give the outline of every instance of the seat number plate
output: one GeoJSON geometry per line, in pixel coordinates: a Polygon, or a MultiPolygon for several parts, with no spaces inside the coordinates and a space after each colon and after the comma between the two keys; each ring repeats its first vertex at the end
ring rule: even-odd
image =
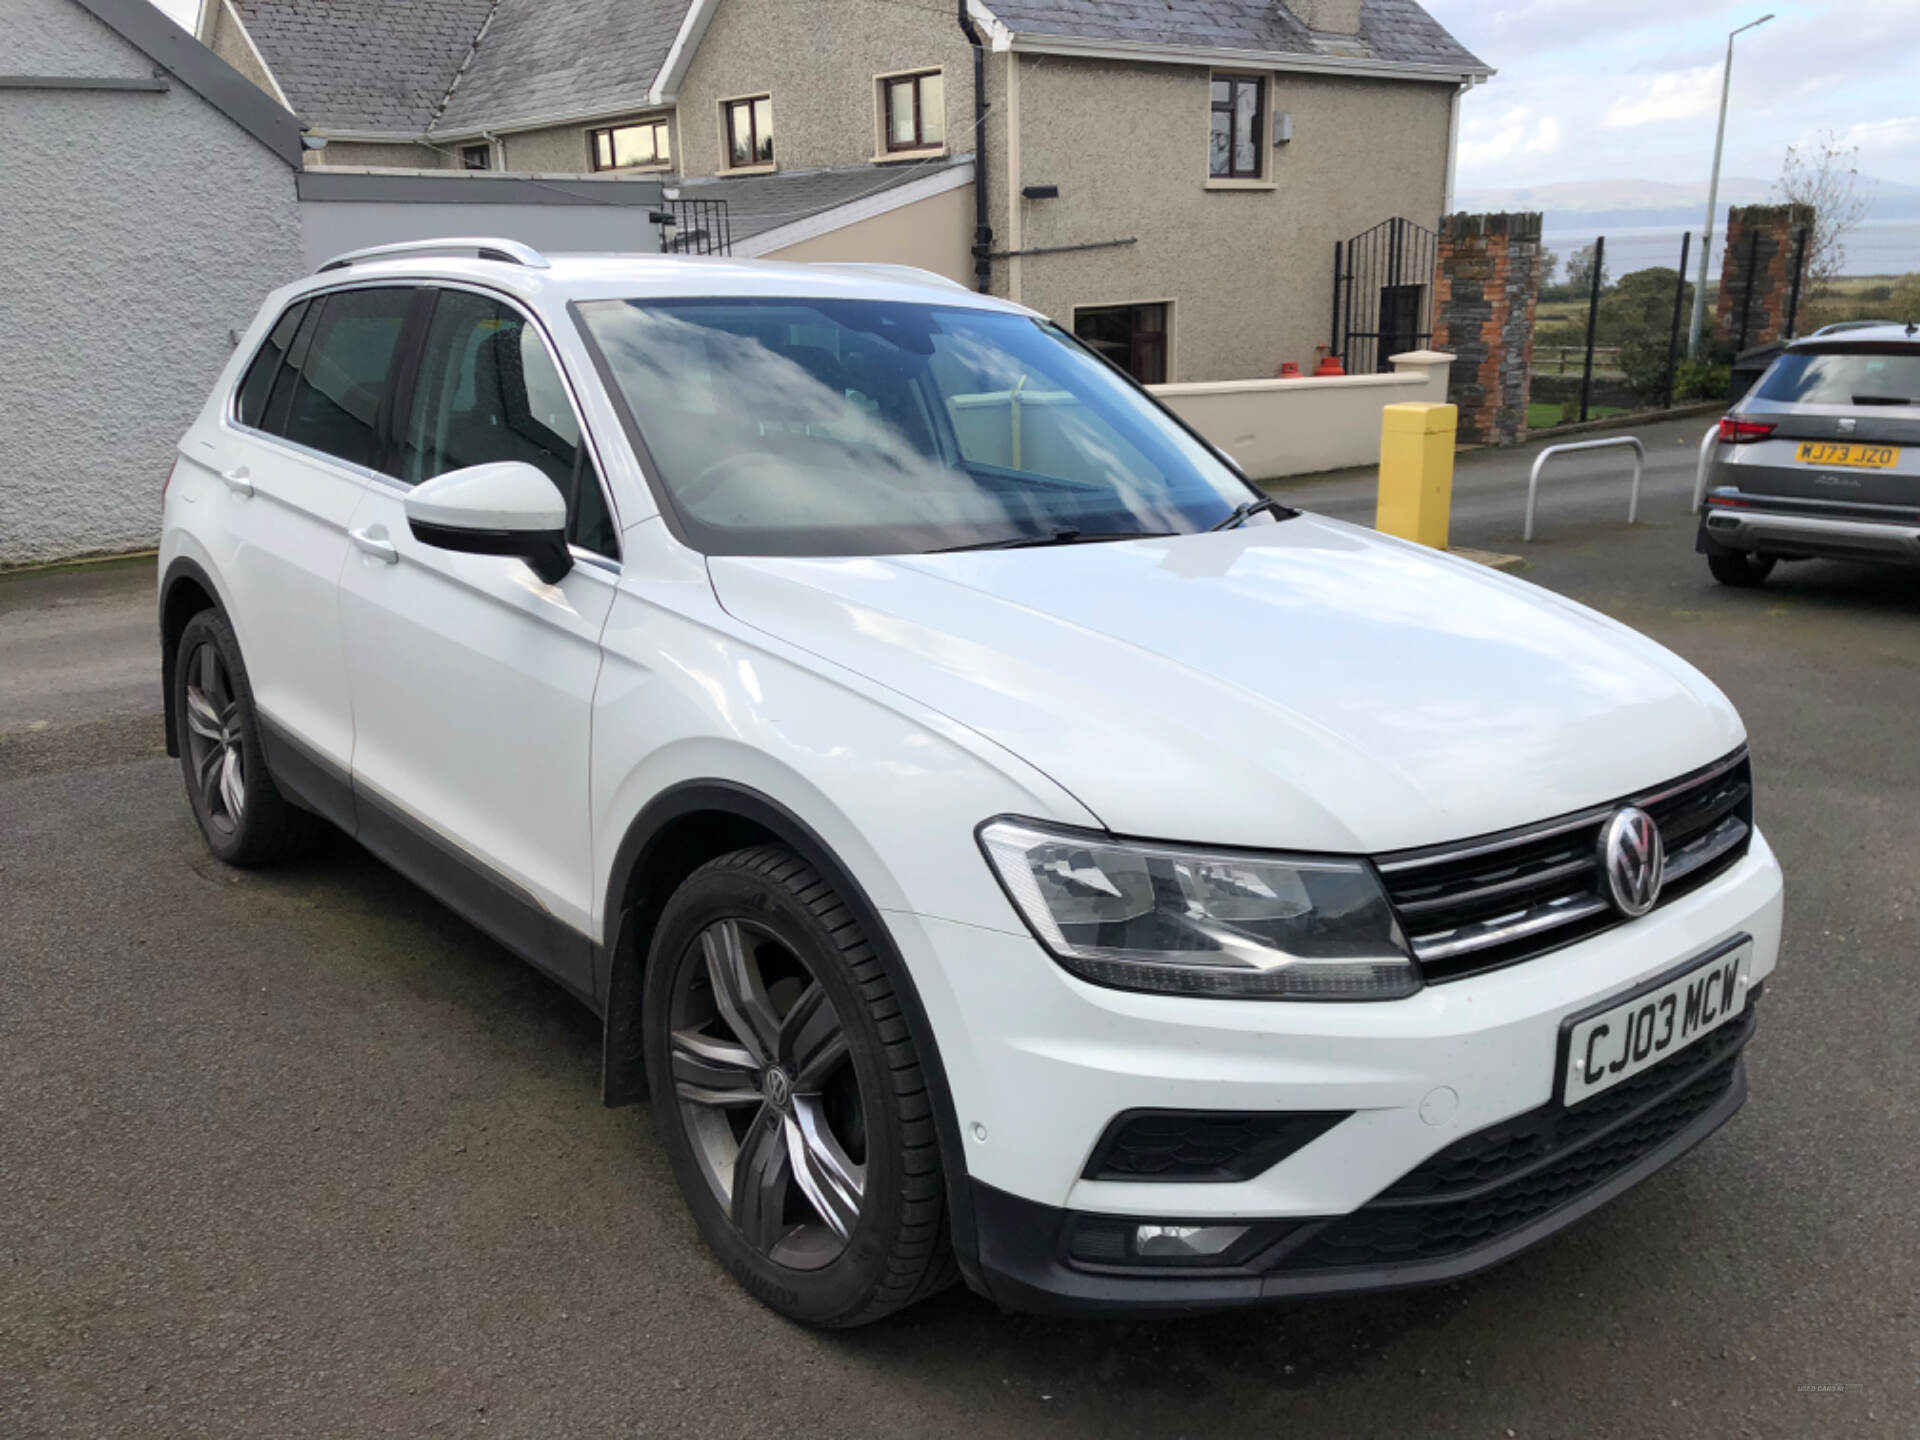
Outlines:
{"type": "Polygon", "coordinates": [[[1900,449],[1896,446],[1872,445],[1809,441],[1799,443],[1796,455],[1797,462],[1813,465],[1879,469],[1891,468],[1899,461],[1900,449]]]}
{"type": "Polygon", "coordinates": [[[1571,1107],[1628,1079],[1694,1043],[1744,1012],[1754,943],[1745,938],[1675,977],[1571,1025],[1562,1103],[1571,1107]]]}

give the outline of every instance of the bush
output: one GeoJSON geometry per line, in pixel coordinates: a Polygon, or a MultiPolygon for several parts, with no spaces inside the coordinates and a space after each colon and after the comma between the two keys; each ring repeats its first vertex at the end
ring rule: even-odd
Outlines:
{"type": "Polygon", "coordinates": [[[1676,371],[1675,402],[1725,400],[1731,391],[1731,367],[1728,361],[1717,357],[1711,352],[1699,359],[1680,359],[1676,371]]]}

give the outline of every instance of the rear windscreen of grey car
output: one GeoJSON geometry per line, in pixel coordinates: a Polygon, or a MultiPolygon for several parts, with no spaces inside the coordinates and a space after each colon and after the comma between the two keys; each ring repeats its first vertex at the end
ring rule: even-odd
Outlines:
{"type": "Polygon", "coordinates": [[[1903,406],[1920,404],[1920,350],[1904,347],[1858,345],[1789,351],[1780,356],[1753,393],[1756,400],[1775,403],[1856,406],[1880,405],[1903,406]]]}

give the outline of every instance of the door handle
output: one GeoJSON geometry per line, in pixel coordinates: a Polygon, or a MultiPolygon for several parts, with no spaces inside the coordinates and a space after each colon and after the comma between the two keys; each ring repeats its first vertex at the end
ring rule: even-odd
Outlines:
{"type": "Polygon", "coordinates": [[[220,472],[220,479],[235,494],[245,497],[254,495],[254,488],[248,467],[240,466],[233,469],[220,472]]]}
{"type": "Polygon", "coordinates": [[[363,552],[390,564],[397,564],[399,557],[397,548],[387,537],[384,526],[350,530],[350,537],[355,546],[363,552]]]}

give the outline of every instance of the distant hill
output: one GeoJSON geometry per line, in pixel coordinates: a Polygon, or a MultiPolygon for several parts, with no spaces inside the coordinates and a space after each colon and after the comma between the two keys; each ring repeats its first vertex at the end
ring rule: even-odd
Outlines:
{"type": "MultiPolygon", "coordinates": [[[[1621,180],[1558,183],[1531,187],[1462,189],[1456,197],[1456,209],[1474,212],[1542,211],[1548,229],[1598,228],[1636,226],[1698,226],[1706,199],[1707,183],[1677,184],[1644,180],[1621,180]]],[[[1868,220],[1920,219],[1920,186],[1878,179],[1876,200],[1868,220]]],[[[1772,198],[1770,182],[1749,177],[1723,177],[1718,197],[1723,212],[1728,206],[1766,203],[1772,198]]]]}

